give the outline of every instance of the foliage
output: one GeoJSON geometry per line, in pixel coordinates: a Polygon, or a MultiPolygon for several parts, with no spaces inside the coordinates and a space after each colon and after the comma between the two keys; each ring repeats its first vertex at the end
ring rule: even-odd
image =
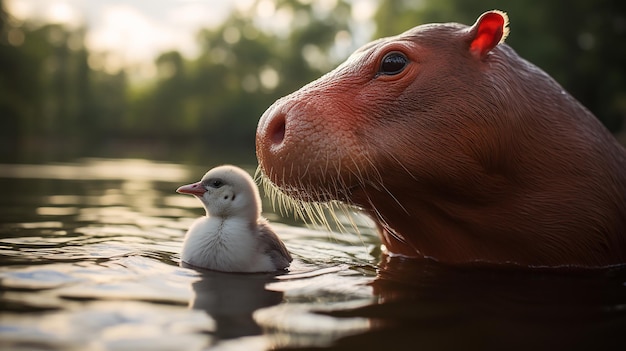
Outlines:
{"type": "MultiPolygon", "coordinates": [[[[339,0],[331,11],[320,11],[311,1],[283,0],[276,2],[276,10],[291,14],[294,19],[288,31],[263,28],[250,13],[235,12],[218,28],[201,30],[197,37],[201,50],[197,58],[189,59],[174,51],[162,53],[156,60],[158,76],[151,84],[131,84],[125,72],[110,74],[89,65],[94,55],[84,47],[85,28],[70,30],[58,25],[35,26],[30,23],[20,23],[5,12],[0,0],[0,146],[6,147],[8,140],[52,138],[61,140],[74,139],[95,143],[119,139],[158,141],[175,145],[200,140],[201,144],[253,150],[256,124],[263,111],[276,99],[293,91],[329,70],[338,63],[331,54],[338,33],[351,29],[351,9],[349,0],[339,0]]],[[[376,15],[377,37],[396,34],[423,22],[452,21],[470,24],[485,10],[496,8],[509,12],[512,32],[507,42],[524,57],[546,70],[595,113],[613,131],[618,130],[626,116],[626,81],[625,67],[626,3],[617,0],[577,1],[512,0],[505,3],[494,0],[380,0],[376,15]]]]}
{"type": "Polygon", "coordinates": [[[0,11],[3,17],[0,41],[0,132],[4,138],[27,137],[53,137],[58,138],[73,137],[90,138],[100,133],[110,125],[110,120],[120,115],[125,103],[123,74],[112,76],[91,70],[88,65],[88,53],[84,45],[84,29],[70,31],[58,25],[46,25],[32,29],[28,25],[18,26],[4,11],[0,11]]]}

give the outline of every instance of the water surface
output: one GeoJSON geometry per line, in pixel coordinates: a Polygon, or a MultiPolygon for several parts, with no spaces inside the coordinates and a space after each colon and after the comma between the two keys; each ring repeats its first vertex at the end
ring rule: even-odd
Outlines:
{"type": "Polygon", "coordinates": [[[0,165],[0,349],[5,350],[165,350],[364,349],[398,347],[411,350],[458,349],[618,349],[626,344],[626,269],[578,272],[513,270],[481,267],[449,267],[430,262],[412,262],[381,257],[377,237],[365,221],[359,235],[305,228],[290,219],[279,217],[266,203],[264,215],[271,220],[295,259],[287,274],[230,274],[181,268],[179,254],[184,234],[194,219],[203,213],[195,198],[174,193],[177,186],[198,179],[208,169],[136,159],[81,159],[69,163],[0,165]]]}

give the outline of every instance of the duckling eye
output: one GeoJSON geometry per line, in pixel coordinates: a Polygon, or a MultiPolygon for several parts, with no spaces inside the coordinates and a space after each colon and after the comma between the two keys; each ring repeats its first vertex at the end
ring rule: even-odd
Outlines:
{"type": "Polygon", "coordinates": [[[207,182],[207,186],[214,188],[219,188],[224,185],[223,181],[220,179],[212,179],[207,182]]]}

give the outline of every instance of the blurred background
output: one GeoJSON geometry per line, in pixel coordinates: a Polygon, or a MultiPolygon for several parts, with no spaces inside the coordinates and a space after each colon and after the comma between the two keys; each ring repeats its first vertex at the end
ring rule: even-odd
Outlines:
{"type": "Polygon", "coordinates": [[[0,0],[0,162],[32,162],[61,161],[85,156],[132,157],[202,164],[206,157],[235,157],[243,163],[255,163],[254,136],[258,118],[274,100],[295,90],[333,68],[357,48],[373,38],[397,34],[419,24],[430,22],[456,22],[472,24],[482,12],[495,8],[509,13],[511,33],[507,41],[520,55],[544,69],[586,106],[624,143],[624,122],[626,115],[626,2],[619,0],[510,0],[394,0],[240,0],[230,1],[208,0],[0,0]]]}

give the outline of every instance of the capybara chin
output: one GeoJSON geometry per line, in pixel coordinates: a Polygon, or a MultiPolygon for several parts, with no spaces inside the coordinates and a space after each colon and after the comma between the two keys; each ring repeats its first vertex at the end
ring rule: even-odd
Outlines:
{"type": "Polygon", "coordinates": [[[256,137],[257,155],[263,175],[291,198],[314,202],[339,201],[356,206],[367,212],[377,223],[382,241],[390,254],[433,259],[444,263],[457,264],[478,262],[527,266],[548,266],[601,267],[626,263],[626,151],[592,114],[543,71],[520,57],[503,41],[508,33],[506,14],[498,11],[484,13],[473,26],[450,23],[421,25],[394,37],[380,39],[363,46],[333,71],[274,103],[260,119],[256,137]]]}

